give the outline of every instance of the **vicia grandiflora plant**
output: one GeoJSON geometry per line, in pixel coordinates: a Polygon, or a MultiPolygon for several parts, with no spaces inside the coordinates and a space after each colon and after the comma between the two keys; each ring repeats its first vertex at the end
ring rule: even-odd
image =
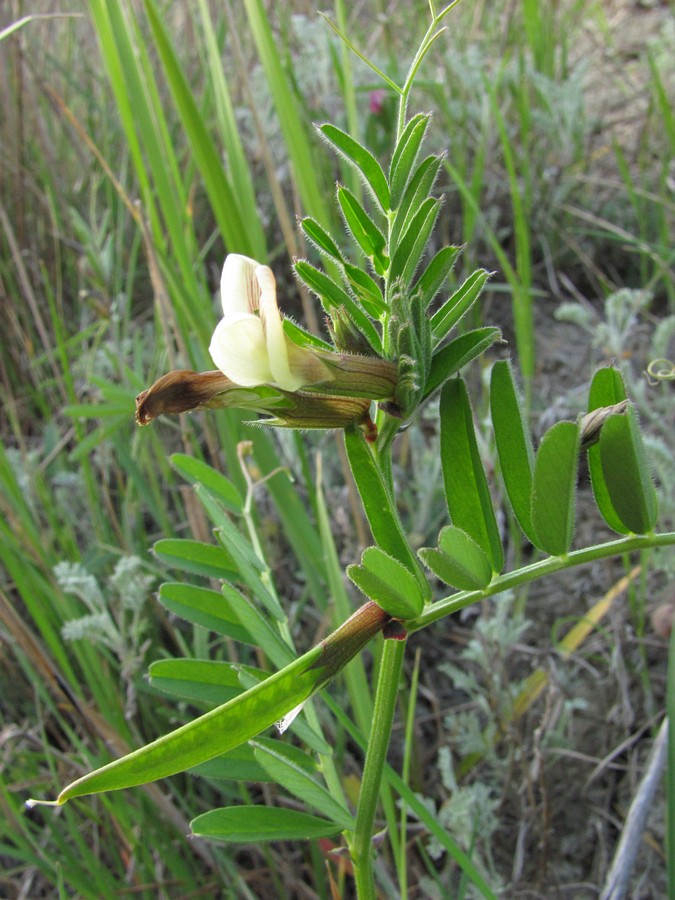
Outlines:
{"type": "MultiPolygon", "coordinates": [[[[476,436],[468,393],[458,371],[502,339],[498,327],[468,328],[449,336],[477,300],[489,274],[480,268],[448,291],[446,287],[461,249],[448,246],[429,252],[442,199],[433,193],[444,158],[422,152],[430,115],[407,115],[409,93],[421,61],[449,8],[435,16],[402,87],[385,79],[400,101],[397,133],[387,169],[355,138],[330,123],[320,127],[321,136],[356,171],[364,197],[341,185],[335,194],[350,246],[309,217],[300,225],[317,258],[295,262],[295,275],[317,296],[327,316],[331,343],[307,332],[280,313],[274,275],[269,267],[234,253],[226,257],[221,284],[222,315],[209,346],[216,370],[200,373],[181,369],[167,374],[137,397],[137,422],[143,426],[159,416],[206,408],[239,407],[267,416],[261,421],[277,427],[343,429],[347,454],[373,540],[346,572],[367,601],[317,646],[296,658],[283,611],[259,541],[252,539],[250,507],[225,477],[189,457],[174,457],[174,466],[194,483],[218,541],[217,553],[197,558],[192,541],[157,542],[157,558],[219,580],[222,592],[177,582],[163,585],[159,597],[167,609],[193,623],[257,647],[275,673],[239,666],[223,688],[224,702],[165,736],[72,782],[54,803],[101,791],[128,788],[217,760],[221,775],[231,763],[228,752],[247,743],[253,771],[278,783],[321,815],[292,810],[239,807],[212,810],[192,822],[194,834],[241,841],[251,820],[270,839],[342,835],[349,850],[359,897],[374,898],[373,839],[378,803],[393,787],[420,823],[428,822],[428,809],[385,767],[407,636],[468,605],[571,566],[614,555],[675,542],[674,534],[655,534],[656,500],[637,421],[617,370],[601,369],[592,380],[586,417],[552,426],[535,452],[510,362],[494,362],[490,380],[490,411],[500,473],[516,524],[541,558],[530,565],[504,573],[505,553],[476,436]],[[440,396],[439,424],[443,479],[448,515],[434,546],[414,549],[398,514],[391,453],[393,437],[432,395],[440,396]],[[313,705],[302,706],[379,634],[382,638],[373,705],[362,718],[365,763],[356,811],[351,810],[313,705]],[[572,549],[579,454],[586,453],[599,512],[620,538],[588,548],[572,549]],[[255,736],[279,721],[302,737],[308,751],[255,736]]],[[[150,668],[153,682],[190,685],[186,697],[206,699],[203,662],[197,676],[189,660],[161,660],[150,668]]],[[[447,837],[444,845],[483,895],[494,896],[472,860],[447,837]]],[[[322,535],[330,532],[320,489],[315,513],[322,535]]],[[[404,822],[401,835],[390,834],[393,854],[406,848],[404,822]]],[[[339,573],[330,581],[335,593],[343,590],[339,573]]],[[[397,816],[388,815],[390,830],[397,829],[397,816]]]]}

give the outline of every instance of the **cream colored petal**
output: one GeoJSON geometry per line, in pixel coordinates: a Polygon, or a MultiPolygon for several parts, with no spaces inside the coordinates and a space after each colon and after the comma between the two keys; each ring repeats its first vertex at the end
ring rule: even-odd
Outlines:
{"type": "Polygon", "coordinates": [[[208,350],[217,368],[236,384],[246,387],[250,387],[273,382],[273,375],[269,365],[265,337],[261,320],[256,316],[248,314],[221,320],[215,330],[208,350]]]}
{"type": "Polygon", "coordinates": [[[261,265],[256,271],[256,275],[260,288],[260,316],[264,331],[270,368],[272,372],[274,384],[280,388],[292,392],[298,390],[304,384],[303,373],[295,372],[290,369],[287,345],[288,340],[283,330],[282,322],[277,303],[275,278],[270,268],[261,265]]]}
{"type": "Polygon", "coordinates": [[[231,316],[255,313],[259,307],[260,291],[255,273],[260,264],[254,260],[240,254],[229,254],[226,258],[222,271],[220,288],[221,292],[221,300],[224,317],[228,320],[231,316]]]}

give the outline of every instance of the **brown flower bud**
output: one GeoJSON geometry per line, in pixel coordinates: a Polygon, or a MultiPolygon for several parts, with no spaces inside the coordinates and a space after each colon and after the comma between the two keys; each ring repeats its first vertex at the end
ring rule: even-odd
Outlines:
{"type": "Polygon", "coordinates": [[[234,388],[240,390],[219,370],[201,373],[190,370],[174,370],[158,379],[150,388],[140,393],[136,399],[136,421],[140,426],[148,424],[162,414],[176,414],[206,407],[212,408],[229,405],[227,399],[227,392],[234,388]]]}

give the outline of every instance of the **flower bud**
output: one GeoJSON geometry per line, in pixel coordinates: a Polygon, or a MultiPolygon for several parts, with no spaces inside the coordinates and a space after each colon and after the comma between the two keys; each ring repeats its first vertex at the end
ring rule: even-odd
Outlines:
{"type": "Polygon", "coordinates": [[[365,356],[343,353],[328,353],[316,351],[331,376],[330,381],[313,385],[310,390],[318,393],[323,391],[335,395],[368,398],[374,400],[385,400],[393,397],[398,383],[398,367],[396,363],[373,356],[365,356]]]}
{"type": "Polygon", "coordinates": [[[600,407],[591,411],[582,417],[580,425],[581,438],[580,439],[580,449],[585,450],[597,443],[599,440],[602,427],[607,418],[612,415],[623,414],[629,404],[629,400],[624,400],[616,404],[605,407],[600,407]]]}
{"type": "Polygon", "coordinates": [[[303,429],[338,429],[372,425],[369,414],[370,403],[368,399],[357,397],[322,395],[303,392],[286,393],[287,404],[281,409],[268,410],[275,413],[275,418],[261,420],[260,424],[281,427],[303,429]]]}
{"type": "Polygon", "coordinates": [[[376,356],[375,352],[368,341],[344,307],[340,306],[331,310],[331,317],[328,321],[328,326],[335,345],[339,350],[354,354],[370,356],[376,356]]]}
{"type": "Polygon", "coordinates": [[[233,384],[221,371],[198,373],[191,370],[175,370],[161,377],[148,389],[141,392],[136,399],[136,422],[140,425],[146,425],[162,414],[176,414],[204,407],[213,408],[231,405],[228,401],[228,393],[233,389],[238,390],[238,386],[233,384]]]}

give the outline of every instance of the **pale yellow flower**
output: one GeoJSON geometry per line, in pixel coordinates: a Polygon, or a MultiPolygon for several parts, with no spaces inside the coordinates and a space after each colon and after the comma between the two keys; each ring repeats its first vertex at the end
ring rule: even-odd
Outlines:
{"type": "Polygon", "coordinates": [[[212,358],[217,367],[233,382],[246,388],[266,384],[291,392],[319,383],[333,380],[330,371],[312,351],[299,347],[285,335],[277,302],[275,278],[270,268],[242,255],[231,254],[226,257],[221,279],[221,296],[223,318],[216,327],[209,349],[212,358]]]}

